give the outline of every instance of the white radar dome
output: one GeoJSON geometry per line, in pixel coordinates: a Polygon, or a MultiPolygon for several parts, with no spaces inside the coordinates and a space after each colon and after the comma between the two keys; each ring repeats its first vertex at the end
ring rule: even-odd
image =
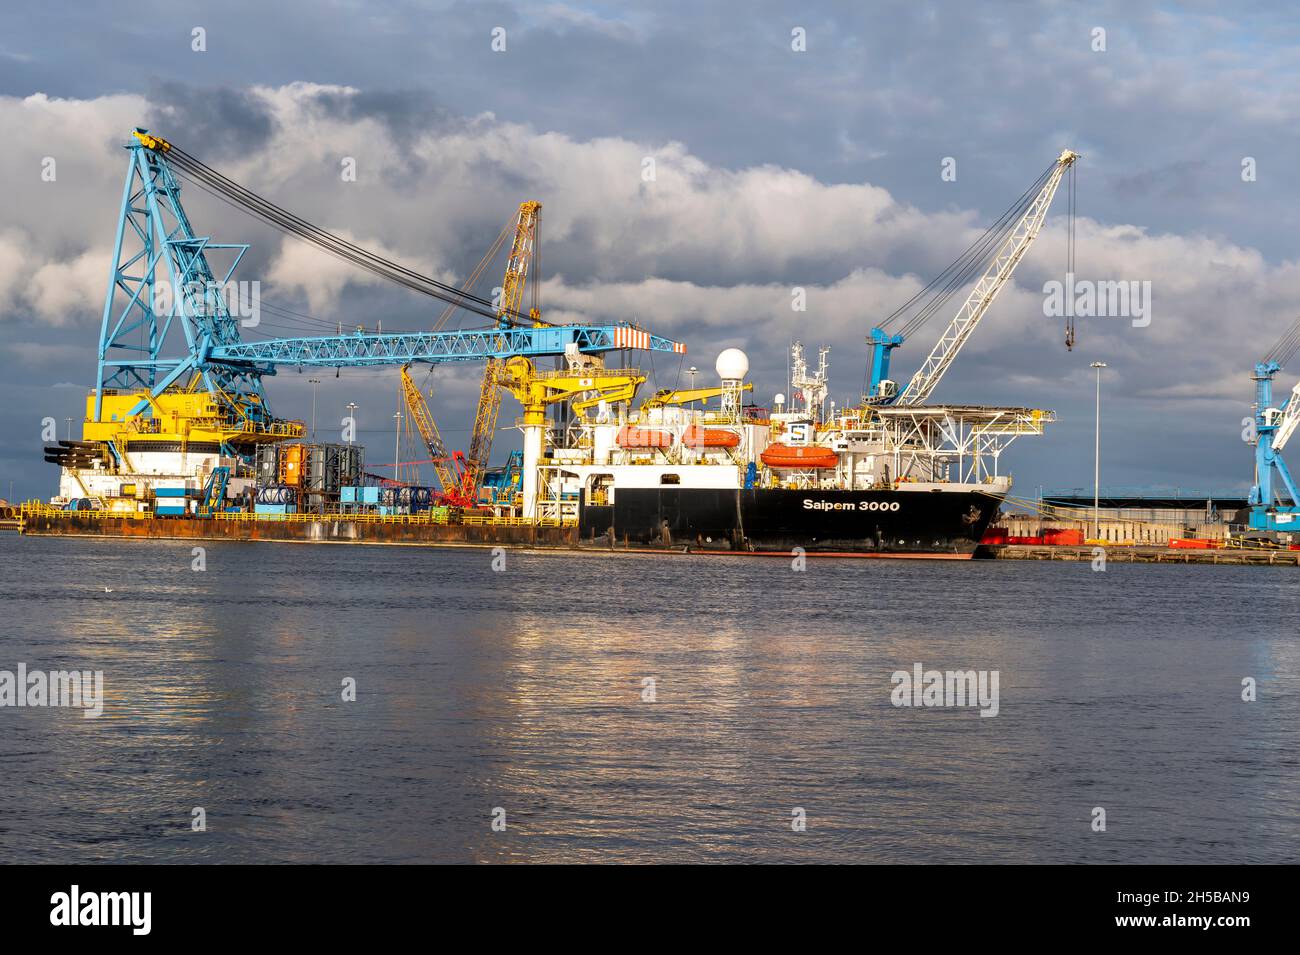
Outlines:
{"type": "Polygon", "coordinates": [[[736,348],[727,348],[720,353],[715,364],[716,372],[722,380],[739,380],[745,377],[749,369],[749,361],[744,352],[736,348]]]}

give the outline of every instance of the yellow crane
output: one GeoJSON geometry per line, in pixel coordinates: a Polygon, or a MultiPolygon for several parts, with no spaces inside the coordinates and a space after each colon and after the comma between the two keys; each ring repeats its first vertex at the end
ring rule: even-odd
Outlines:
{"type": "MultiPolygon", "coordinates": [[[[501,402],[506,363],[500,359],[490,359],[486,365],[481,383],[477,412],[460,486],[461,496],[470,501],[476,501],[488,465],[501,402]]],[[[506,266],[498,315],[499,321],[503,326],[518,314],[522,303],[530,265],[534,262],[537,248],[539,216],[542,205],[539,201],[524,201],[519,207],[514,239],[506,266]]],[[[535,325],[541,325],[537,282],[533,283],[532,306],[528,312],[535,325]]]]}
{"type": "Polygon", "coordinates": [[[602,403],[631,402],[638,388],[648,379],[637,370],[625,368],[611,369],[595,366],[565,371],[539,372],[527,357],[515,356],[505,361],[501,383],[518,399],[524,410],[524,425],[543,425],[546,407],[567,400],[572,409],[580,414],[602,403]]]}
{"type": "Polygon", "coordinates": [[[461,464],[464,456],[447,450],[423,395],[408,371],[409,364],[400,367],[400,385],[409,420],[414,422],[429,452],[431,461],[441,486],[444,500],[454,506],[473,506],[474,500],[465,501],[462,494],[463,472],[461,464]]]}
{"type": "MultiPolygon", "coordinates": [[[[722,395],[727,389],[720,387],[672,390],[666,389],[658,391],[641,405],[641,411],[646,411],[671,405],[677,406],[705,400],[722,395]]],[[[745,383],[741,391],[752,391],[753,383],[745,383]]]]}
{"type": "Polygon", "coordinates": [[[516,356],[504,361],[499,381],[520,401],[524,411],[523,428],[524,440],[522,474],[523,517],[536,517],[538,490],[538,470],[541,460],[546,409],[555,403],[567,401],[575,413],[580,414],[601,403],[632,402],[637,390],[647,379],[636,369],[608,369],[594,365],[553,372],[539,372],[527,357],[516,356]]]}

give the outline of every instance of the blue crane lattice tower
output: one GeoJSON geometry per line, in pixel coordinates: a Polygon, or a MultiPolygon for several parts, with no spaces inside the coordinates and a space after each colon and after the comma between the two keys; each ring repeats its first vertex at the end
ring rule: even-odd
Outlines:
{"type": "MultiPolygon", "coordinates": [[[[248,364],[214,363],[208,357],[214,348],[240,342],[239,321],[230,313],[225,294],[231,275],[248,248],[247,244],[219,244],[195,234],[181,202],[179,182],[155,140],[139,129],[134,142],[127,146],[130,156],[115,238],[112,270],[105,299],[99,345],[94,420],[100,420],[104,389],[136,390],[143,387],[156,397],[173,385],[193,386],[196,375],[225,410],[246,419],[263,422],[269,419],[259,370],[248,364]],[[229,266],[218,280],[207,255],[218,250],[231,256],[229,266]],[[168,338],[185,337],[185,350],[168,346],[168,338]]],[[[132,412],[141,412],[148,402],[141,402],[132,412]]]]}

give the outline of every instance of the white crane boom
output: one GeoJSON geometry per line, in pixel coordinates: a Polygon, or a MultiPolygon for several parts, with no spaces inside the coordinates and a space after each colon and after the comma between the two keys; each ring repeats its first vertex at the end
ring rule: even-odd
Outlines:
{"type": "Polygon", "coordinates": [[[1292,395],[1281,409],[1282,413],[1272,443],[1273,451],[1280,451],[1284,448],[1300,422],[1300,382],[1293,387],[1292,395]]]}
{"type": "Polygon", "coordinates": [[[1040,231],[1055,193],[1065,173],[1079,157],[1072,150],[1063,150],[1049,178],[1014,228],[999,248],[989,267],[971,291],[958,313],[944,332],[928,357],[899,395],[895,403],[899,405],[918,405],[926,401],[1003,286],[1007,283],[1020,260],[1040,231]]]}

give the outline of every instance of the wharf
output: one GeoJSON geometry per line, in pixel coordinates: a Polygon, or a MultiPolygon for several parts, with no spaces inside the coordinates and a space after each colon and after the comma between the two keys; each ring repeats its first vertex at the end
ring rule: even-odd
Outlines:
{"type": "Polygon", "coordinates": [[[1258,565],[1300,566],[1300,551],[1277,548],[1235,547],[1207,548],[1175,548],[1155,546],[1117,545],[1018,545],[983,546],[980,553],[976,555],[1005,560],[1042,560],[1091,561],[1097,557],[1097,551],[1103,551],[1107,562],[1140,563],[1258,565]]]}

